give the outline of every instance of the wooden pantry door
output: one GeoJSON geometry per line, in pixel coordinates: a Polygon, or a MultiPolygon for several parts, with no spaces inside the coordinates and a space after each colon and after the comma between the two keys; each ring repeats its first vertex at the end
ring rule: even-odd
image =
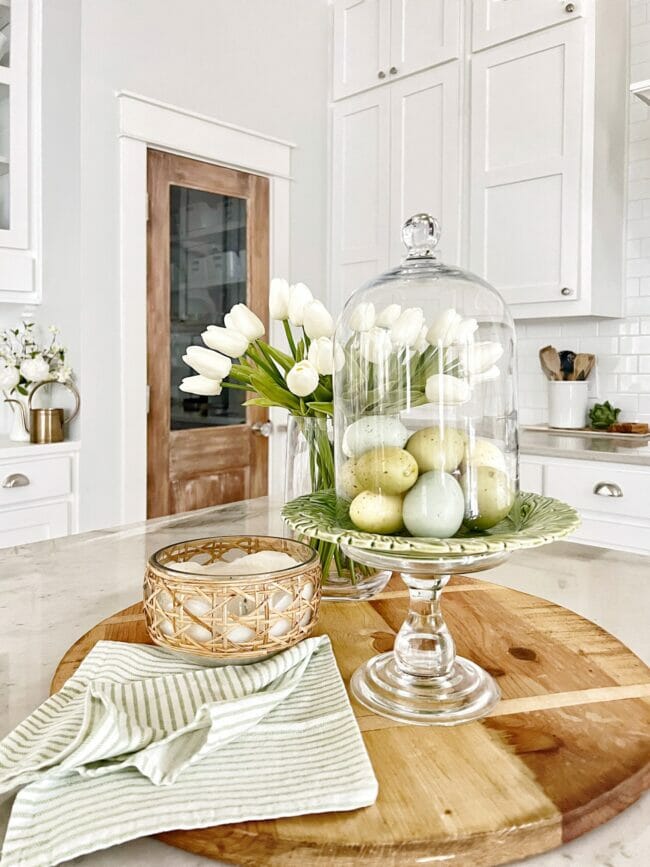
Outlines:
{"type": "Polygon", "coordinates": [[[209,324],[223,325],[224,316],[235,303],[244,302],[268,325],[269,245],[269,182],[267,178],[150,149],[148,156],[149,221],[148,226],[147,354],[149,401],[147,441],[147,513],[151,518],[267,494],[268,447],[259,427],[268,419],[266,409],[241,406],[247,393],[224,388],[220,396],[193,396],[177,389],[183,377],[195,373],[181,361],[187,345],[202,345],[201,334],[209,324]]]}

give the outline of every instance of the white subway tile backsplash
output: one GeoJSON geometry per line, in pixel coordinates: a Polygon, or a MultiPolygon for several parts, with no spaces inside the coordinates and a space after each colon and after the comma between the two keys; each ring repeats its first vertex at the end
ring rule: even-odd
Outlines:
{"type": "MultiPolygon", "coordinates": [[[[634,97],[630,97],[628,158],[629,166],[627,219],[627,270],[625,288],[625,318],[606,320],[563,319],[540,322],[517,323],[520,396],[520,420],[523,425],[545,422],[547,417],[547,384],[539,368],[538,351],[543,345],[552,344],[559,348],[593,353],[597,354],[597,367],[593,377],[593,395],[600,400],[608,399],[622,409],[621,420],[650,421],[650,108],[634,97]]],[[[650,0],[631,0],[631,40],[630,81],[650,80],[650,0]]]]}
{"type": "Polygon", "coordinates": [[[633,354],[637,355],[642,354],[650,354],[650,335],[648,336],[626,336],[620,338],[620,352],[623,354],[633,354]]]}
{"type": "Polygon", "coordinates": [[[598,333],[600,336],[621,335],[635,335],[640,333],[640,320],[620,319],[615,319],[611,320],[603,320],[598,322],[598,333]]]}
{"type": "Polygon", "coordinates": [[[605,373],[635,373],[638,369],[638,356],[634,355],[600,355],[597,361],[597,371],[605,373]]]}

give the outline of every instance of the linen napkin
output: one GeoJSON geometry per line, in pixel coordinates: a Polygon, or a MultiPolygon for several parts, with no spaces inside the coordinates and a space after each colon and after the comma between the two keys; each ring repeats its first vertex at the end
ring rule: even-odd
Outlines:
{"type": "Polygon", "coordinates": [[[245,666],[205,666],[152,646],[103,641],[96,645],[71,679],[0,743],[0,793],[17,790],[2,851],[0,867],[44,867],[141,836],[176,829],[187,829],[242,821],[358,808],[375,803],[377,783],[340,676],[328,637],[311,638],[271,658],[245,666]]]}

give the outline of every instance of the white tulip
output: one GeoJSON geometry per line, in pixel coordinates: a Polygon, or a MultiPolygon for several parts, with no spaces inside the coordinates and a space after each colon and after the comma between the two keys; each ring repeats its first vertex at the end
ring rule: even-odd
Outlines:
{"type": "Polygon", "coordinates": [[[483,382],[492,381],[496,379],[500,376],[500,371],[498,366],[494,365],[483,372],[478,374],[471,374],[471,382],[483,382]]]}
{"type": "Polygon", "coordinates": [[[429,343],[433,346],[441,345],[443,347],[450,346],[456,336],[456,331],[463,318],[453,308],[449,308],[439,315],[428,330],[426,338],[429,343]]]}
{"type": "Polygon", "coordinates": [[[472,374],[482,374],[496,364],[503,354],[504,350],[502,345],[494,340],[474,343],[461,353],[461,359],[468,372],[472,374]]]}
{"type": "Polygon", "coordinates": [[[462,404],[468,401],[471,395],[471,391],[470,387],[466,381],[450,375],[444,374],[435,374],[427,378],[425,389],[427,400],[433,403],[437,403],[451,405],[462,404]]]}
{"type": "Polygon", "coordinates": [[[334,324],[332,316],[320,301],[315,300],[304,307],[303,318],[303,326],[308,337],[312,339],[316,339],[324,337],[331,337],[334,331],[334,324]]]}
{"type": "Polygon", "coordinates": [[[424,316],[422,308],[406,308],[400,315],[391,328],[391,339],[394,344],[400,346],[413,346],[418,340],[424,321],[424,316]]]}
{"type": "Polygon", "coordinates": [[[425,323],[422,328],[419,335],[417,340],[414,345],[415,352],[421,353],[425,352],[428,347],[427,336],[427,331],[428,329],[426,323],[425,323]]]}
{"type": "Polygon", "coordinates": [[[373,303],[369,302],[362,302],[356,306],[350,315],[349,321],[349,325],[352,330],[358,332],[366,332],[373,328],[375,324],[375,308],[373,303]]]}
{"type": "Polygon", "coordinates": [[[343,349],[339,344],[334,344],[330,338],[326,337],[320,337],[312,341],[308,351],[308,361],[315,367],[319,374],[324,375],[331,375],[335,368],[337,372],[343,368],[345,360],[343,349]]]}
{"type": "Polygon", "coordinates": [[[33,358],[24,360],[20,366],[20,373],[26,380],[37,383],[49,379],[50,375],[50,368],[48,362],[39,355],[33,358]]]}
{"type": "Polygon", "coordinates": [[[288,281],[283,278],[272,278],[269,290],[269,314],[272,320],[284,321],[289,317],[288,308],[290,293],[290,287],[288,281]]]}
{"type": "Polygon", "coordinates": [[[197,395],[208,396],[219,395],[222,391],[222,387],[221,383],[202,375],[197,375],[184,378],[178,388],[184,392],[197,395]]]}
{"type": "Polygon", "coordinates": [[[19,370],[14,366],[4,364],[0,362],[0,389],[10,391],[18,385],[20,378],[19,370]]]}
{"type": "Polygon", "coordinates": [[[233,329],[210,325],[205,332],[201,335],[204,342],[209,348],[222,353],[232,358],[238,358],[244,355],[248,348],[249,344],[248,338],[240,332],[233,329]]]}
{"type": "Polygon", "coordinates": [[[251,341],[261,338],[265,333],[264,323],[243,303],[239,303],[234,305],[230,311],[224,318],[224,323],[227,328],[238,331],[251,341]]]}
{"type": "Polygon", "coordinates": [[[221,354],[210,349],[193,345],[186,348],[186,353],[183,357],[183,361],[192,368],[199,374],[210,378],[219,382],[230,374],[232,363],[230,359],[221,354]]]}
{"type": "Polygon", "coordinates": [[[319,382],[319,377],[318,370],[309,360],[296,363],[286,374],[286,382],[289,389],[294,395],[301,397],[305,397],[313,393],[318,386],[319,382]]]}
{"type": "Polygon", "coordinates": [[[377,364],[383,363],[391,354],[393,347],[390,334],[387,330],[378,327],[374,327],[369,330],[363,332],[359,335],[360,343],[360,350],[363,357],[368,361],[377,364]]]}
{"type": "Polygon", "coordinates": [[[306,306],[314,300],[311,290],[303,283],[300,282],[290,287],[288,306],[288,316],[290,323],[294,326],[299,327],[303,325],[304,321],[304,313],[306,306]]]}
{"type": "Polygon", "coordinates": [[[402,311],[400,304],[390,304],[381,311],[378,316],[375,324],[378,326],[389,328],[398,320],[402,311]]]}
{"type": "Polygon", "coordinates": [[[473,318],[468,318],[462,320],[458,326],[454,338],[454,343],[468,343],[473,341],[473,336],[478,328],[477,320],[473,318]]]}

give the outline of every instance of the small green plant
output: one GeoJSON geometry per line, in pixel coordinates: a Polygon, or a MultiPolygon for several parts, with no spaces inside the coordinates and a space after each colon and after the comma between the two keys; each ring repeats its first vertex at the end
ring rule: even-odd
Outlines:
{"type": "Polygon", "coordinates": [[[621,409],[613,407],[608,400],[603,403],[594,405],[589,412],[589,419],[592,428],[600,430],[607,429],[616,422],[621,409]]]}

